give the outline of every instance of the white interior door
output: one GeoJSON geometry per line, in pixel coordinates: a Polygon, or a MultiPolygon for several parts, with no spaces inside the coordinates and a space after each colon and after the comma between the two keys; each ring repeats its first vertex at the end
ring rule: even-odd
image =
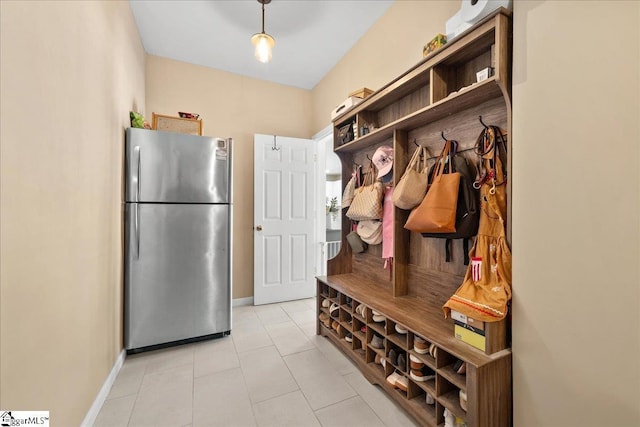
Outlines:
{"type": "Polygon", "coordinates": [[[314,144],[312,140],[257,134],[254,137],[254,301],[256,305],[311,297],[315,294],[314,265],[316,242],[314,226],[315,211],[314,202],[315,161],[314,144]]]}

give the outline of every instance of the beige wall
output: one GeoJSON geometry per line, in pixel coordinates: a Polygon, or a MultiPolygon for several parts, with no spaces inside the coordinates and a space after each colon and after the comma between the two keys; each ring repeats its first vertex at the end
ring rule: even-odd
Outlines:
{"type": "Polygon", "coordinates": [[[147,60],[146,89],[146,104],[149,117],[154,113],[176,115],[178,111],[197,112],[203,120],[203,133],[207,135],[234,138],[234,227],[233,270],[234,280],[233,299],[253,296],[253,135],[257,133],[306,138],[310,138],[313,132],[310,125],[311,111],[311,95],[309,91],[250,78],[231,73],[148,55],[147,60]]]}
{"type": "Polygon", "coordinates": [[[15,2],[2,0],[0,4],[1,75],[0,150],[1,181],[0,288],[0,406],[4,409],[51,410],[52,425],[64,426],[80,425],[122,348],[121,209],[122,158],[124,134],[130,108],[144,108],[145,98],[144,76],[145,56],[128,2],[15,2]]]}
{"type": "Polygon", "coordinates": [[[513,327],[515,426],[636,426],[640,425],[640,331],[639,269],[640,217],[640,105],[640,1],[616,2],[572,1],[516,2],[514,14],[513,125],[513,327]]]}
{"type": "Polygon", "coordinates": [[[313,89],[313,119],[312,124],[314,133],[326,127],[330,122],[330,112],[346,98],[348,94],[359,88],[367,87],[375,91],[403,73],[422,59],[423,46],[438,33],[445,33],[445,23],[460,7],[460,1],[434,1],[420,0],[416,1],[402,0],[394,3],[388,10],[313,89]]]}

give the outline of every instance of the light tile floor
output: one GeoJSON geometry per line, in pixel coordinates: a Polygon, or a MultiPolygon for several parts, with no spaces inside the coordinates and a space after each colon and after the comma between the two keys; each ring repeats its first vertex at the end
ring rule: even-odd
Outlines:
{"type": "Polygon", "coordinates": [[[364,378],[355,365],[325,338],[315,335],[315,299],[302,300],[262,306],[243,306],[233,308],[233,327],[231,336],[127,357],[121,370],[93,426],[173,426],[177,427],[216,426],[234,427],[255,426],[349,426],[417,426],[379,387],[372,385],[364,378]]]}

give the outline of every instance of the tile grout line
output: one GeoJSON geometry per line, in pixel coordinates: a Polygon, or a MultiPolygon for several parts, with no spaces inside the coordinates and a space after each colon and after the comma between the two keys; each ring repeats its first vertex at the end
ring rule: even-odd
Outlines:
{"type": "MultiPolygon", "coordinates": [[[[239,368],[241,373],[244,386],[247,393],[247,397],[252,410],[253,419],[256,426],[258,425],[258,421],[256,415],[254,404],[251,399],[244,371],[242,364],[240,360],[239,354],[236,348],[236,356],[238,360],[239,368]]],[[[235,347],[235,341],[234,343],[234,349],[235,347]]]]}
{"type": "MultiPolygon", "coordinates": [[[[293,374],[293,373],[284,359],[285,358],[281,356],[281,358],[286,367],[294,381],[298,387],[298,389],[308,406],[314,416],[320,425],[322,426],[322,424],[318,418],[316,414],[307,397],[301,388],[299,383],[298,382],[298,381],[293,374]]],[[[313,349],[309,350],[306,351],[313,351],[313,349]]]]}

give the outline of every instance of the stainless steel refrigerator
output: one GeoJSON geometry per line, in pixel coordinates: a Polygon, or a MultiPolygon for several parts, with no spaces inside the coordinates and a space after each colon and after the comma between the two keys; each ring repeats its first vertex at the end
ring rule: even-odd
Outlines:
{"type": "Polygon", "coordinates": [[[125,261],[124,265],[125,305],[125,347],[130,353],[218,335],[229,334],[231,329],[231,284],[232,216],[232,140],[132,128],[126,130],[125,159],[125,261]]]}

